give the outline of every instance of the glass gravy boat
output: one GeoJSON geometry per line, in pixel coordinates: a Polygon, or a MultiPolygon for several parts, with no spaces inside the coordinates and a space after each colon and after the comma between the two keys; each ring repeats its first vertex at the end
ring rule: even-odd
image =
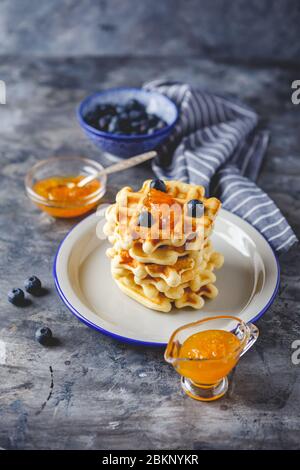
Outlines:
{"type": "Polygon", "coordinates": [[[181,376],[181,384],[183,389],[186,394],[195,399],[202,401],[210,401],[215,400],[223,396],[226,392],[228,388],[228,381],[227,376],[237,363],[242,355],[254,344],[258,337],[259,333],[258,329],[254,324],[248,323],[247,324],[237,317],[224,315],[205,318],[199,321],[185,325],[177,329],[171,336],[165,352],[165,360],[172,365],[181,376]],[[235,347],[229,352],[224,349],[224,355],[218,353],[218,358],[191,358],[195,350],[192,350],[187,354],[183,345],[185,341],[193,335],[201,332],[214,331],[219,330],[233,334],[235,347]]]}

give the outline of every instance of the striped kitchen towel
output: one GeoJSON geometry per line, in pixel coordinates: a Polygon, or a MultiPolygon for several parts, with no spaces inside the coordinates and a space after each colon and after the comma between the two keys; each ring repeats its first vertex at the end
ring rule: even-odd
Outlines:
{"type": "Polygon", "coordinates": [[[269,136],[268,131],[256,131],[258,117],[252,110],[238,102],[197,90],[184,83],[157,80],[144,84],[145,89],[158,91],[166,95],[176,103],[179,109],[179,118],[173,131],[169,137],[158,150],[159,156],[153,163],[153,171],[159,178],[174,179],[205,186],[207,194],[214,195],[221,199],[223,207],[246,220],[263,234],[275,251],[280,252],[287,251],[297,240],[293,231],[280,211],[266,193],[261,190],[255,183],[268,144],[269,136]]]}

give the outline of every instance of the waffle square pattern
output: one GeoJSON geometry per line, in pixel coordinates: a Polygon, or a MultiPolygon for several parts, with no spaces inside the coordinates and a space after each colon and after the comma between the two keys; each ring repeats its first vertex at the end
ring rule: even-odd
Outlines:
{"type": "Polygon", "coordinates": [[[207,299],[213,299],[219,294],[215,285],[216,277],[214,271],[222,267],[224,260],[223,255],[214,251],[210,238],[214,222],[221,205],[217,198],[204,198],[204,187],[176,181],[160,181],[160,189],[155,189],[155,180],[146,180],[139,191],[135,192],[129,187],[124,187],[118,192],[115,203],[106,209],[106,222],[103,230],[112,246],[107,251],[107,255],[111,260],[111,274],[119,288],[127,295],[148,308],[163,312],[170,312],[173,307],[179,308],[190,307],[200,310],[207,299]]]}

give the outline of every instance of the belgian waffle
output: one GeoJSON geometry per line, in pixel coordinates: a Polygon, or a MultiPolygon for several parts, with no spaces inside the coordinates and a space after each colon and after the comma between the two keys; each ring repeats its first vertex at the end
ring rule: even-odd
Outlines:
{"type": "MultiPolygon", "coordinates": [[[[180,258],[185,256],[190,252],[181,247],[176,247],[162,246],[153,253],[149,255],[144,252],[142,248],[142,244],[138,242],[134,242],[131,247],[128,251],[131,257],[137,261],[141,263],[149,264],[150,263],[159,265],[170,266],[174,265],[178,260],[180,258]]],[[[119,244],[115,243],[112,250],[120,251],[121,249],[119,244]]],[[[107,253],[108,256],[111,257],[111,249],[109,249],[107,253]]]]}
{"type": "Polygon", "coordinates": [[[193,273],[193,278],[174,287],[170,287],[163,278],[154,278],[148,275],[138,279],[130,269],[124,268],[117,272],[112,268],[112,274],[120,289],[130,297],[139,302],[147,307],[163,312],[170,312],[173,302],[176,308],[191,307],[196,309],[200,309],[204,306],[204,301],[203,297],[214,299],[218,294],[218,290],[214,284],[217,276],[212,272],[215,266],[222,267],[223,257],[220,253],[213,252],[208,260],[201,263],[201,267],[197,269],[192,269],[193,273]]]}
{"type": "Polygon", "coordinates": [[[190,281],[195,277],[197,269],[200,269],[201,265],[201,256],[199,252],[191,252],[183,257],[179,258],[175,264],[171,265],[162,265],[151,263],[145,264],[136,260],[130,256],[130,252],[123,250],[115,252],[111,248],[109,254],[112,258],[111,267],[113,277],[120,277],[126,274],[126,270],[132,272],[137,283],[141,280],[147,278],[153,279],[154,282],[159,282],[160,279],[170,287],[176,287],[182,283],[190,281]]]}
{"type": "Polygon", "coordinates": [[[135,192],[129,187],[125,187],[119,191],[116,197],[116,203],[108,208],[106,215],[107,221],[104,230],[108,236],[111,243],[118,243],[121,249],[130,249],[135,242],[141,243],[143,251],[149,255],[161,246],[181,247],[187,243],[190,250],[198,250],[202,248],[204,241],[208,239],[211,233],[213,225],[221,204],[217,198],[204,198],[204,187],[184,183],[177,181],[166,181],[166,193],[150,188],[151,180],[146,180],[139,191],[135,192]],[[186,208],[188,200],[197,199],[203,203],[204,212],[202,217],[196,218],[189,216],[186,208]],[[141,212],[146,209],[150,210],[153,216],[153,223],[150,228],[139,225],[138,220],[141,212]]]}

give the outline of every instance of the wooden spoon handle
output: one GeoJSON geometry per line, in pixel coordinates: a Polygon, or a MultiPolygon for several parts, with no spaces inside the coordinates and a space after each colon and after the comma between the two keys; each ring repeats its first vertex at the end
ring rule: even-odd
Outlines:
{"type": "Polygon", "coordinates": [[[129,168],[140,164],[157,156],[157,153],[154,151],[151,151],[144,153],[128,159],[117,163],[106,168],[96,173],[89,175],[78,182],[77,186],[82,187],[89,183],[100,176],[101,176],[121,171],[125,170],[129,168]]]}

